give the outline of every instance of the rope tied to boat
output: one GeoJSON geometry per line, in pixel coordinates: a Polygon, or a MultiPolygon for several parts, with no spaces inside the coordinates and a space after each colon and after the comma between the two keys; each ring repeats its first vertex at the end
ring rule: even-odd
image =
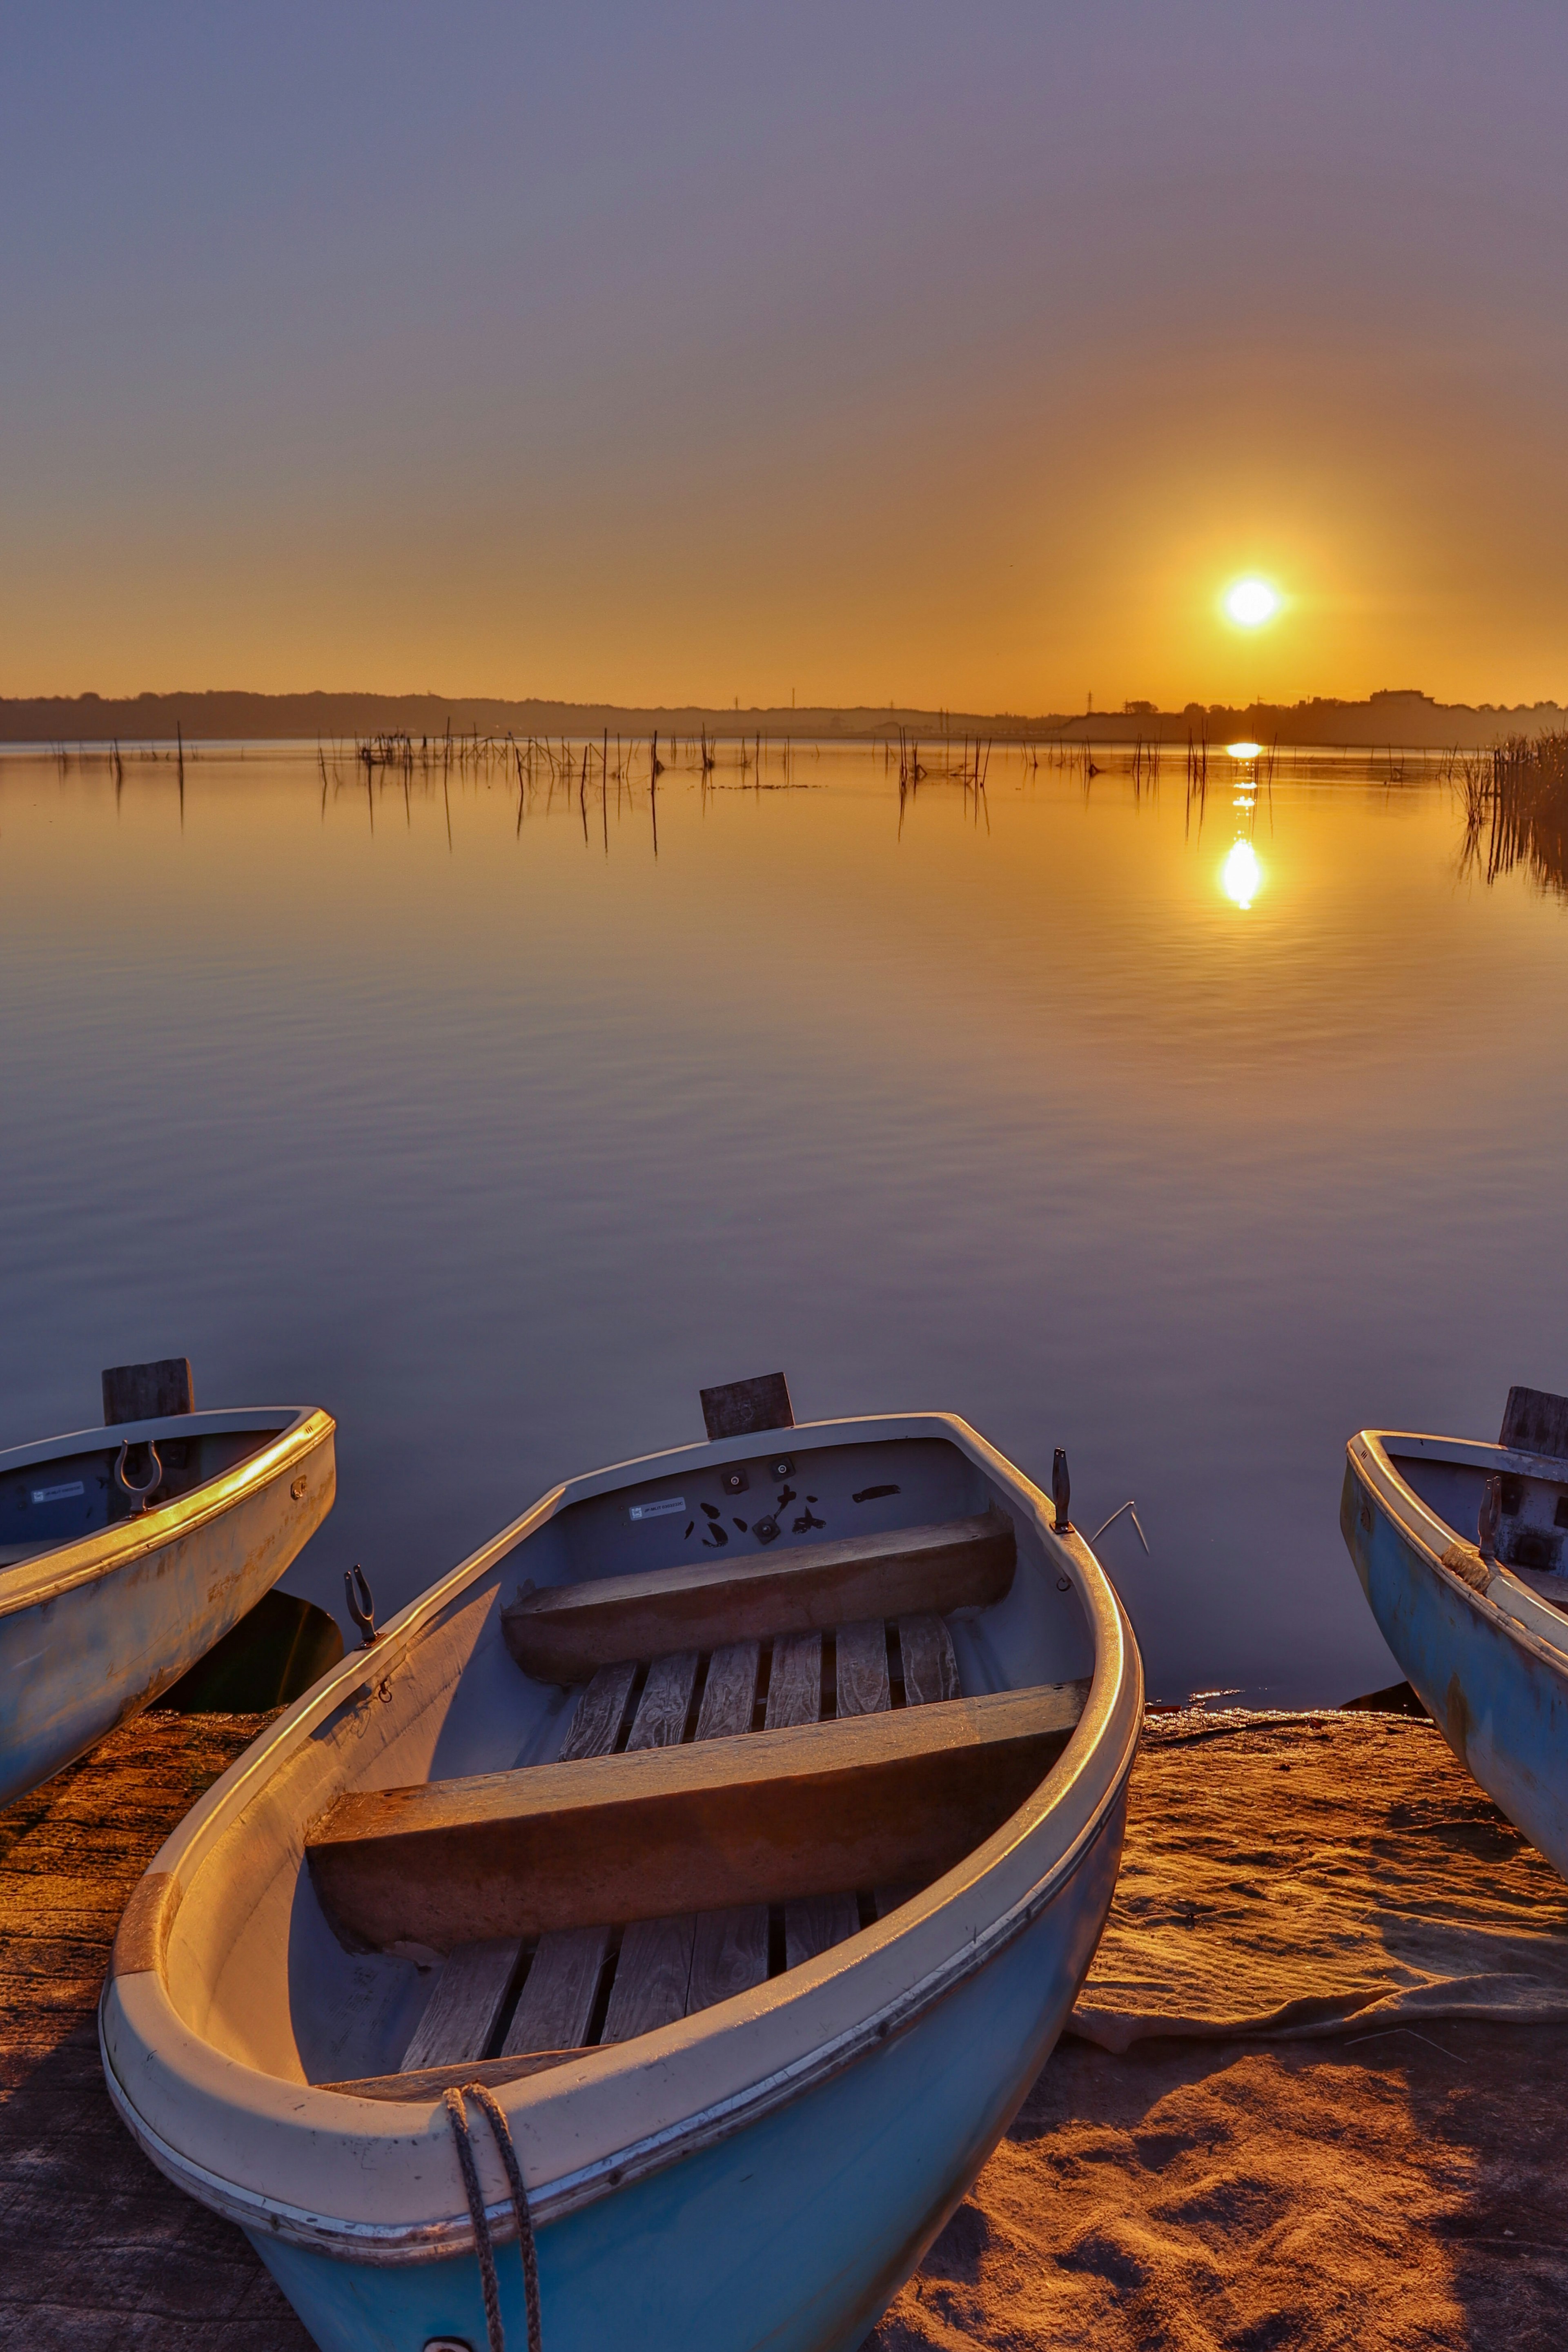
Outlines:
{"type": "Polygon", "coordinates": [[[508,2178],[516,2221],[524,2284],[528,2352],[542,2352],[537,2254],[525,2184],[506,2116],[489,2089],[474,2082],[462,2087],[449,2087],[443,2095],[458,2152],[479,2255],[489,2352],[506,2352],[493,2240],[479,2179],[465,2104],[465,2094],[472,2097],[487,2116],[508,2178]]]}

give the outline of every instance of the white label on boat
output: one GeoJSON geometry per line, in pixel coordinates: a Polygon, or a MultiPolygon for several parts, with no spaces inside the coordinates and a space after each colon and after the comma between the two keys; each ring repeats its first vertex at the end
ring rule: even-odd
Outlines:
{"type": "Polygon", "coordinates": [[[635,1522],[658,1518],[684,1512],[687,1507],[683,1497],[677,1496],[629,1507],[628,1517],[635,1522]]]}
{"type": "Polygon", "coordinates": [[[47,1503],[83,1496],[85,1490],[84,1482],[77,1481],[31,1490],[31,1501],[35,1504],[47,1503]]]}

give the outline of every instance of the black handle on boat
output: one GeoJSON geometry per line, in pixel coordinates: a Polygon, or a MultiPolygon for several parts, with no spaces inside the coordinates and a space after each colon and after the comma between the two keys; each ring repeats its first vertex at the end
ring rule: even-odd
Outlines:
{"type": "Polygon", "coordinates": [[[1052,1494],[1056,1508],[1055,1532],[1064,1534],[1069,1530],[1068,1508],[1070,1498],[1070,1483],[1066,1449],[1057,1447],[1054,1454],[1052,1478],[1052,1494]]]}
{"type": "Polygon", "coordinates": [[[163,1472],[155,1443],[145,1441],[152,1465],[152,1475],[145,1484],[138,1486],[126,1474],[126,1465],[131,1441],[122,1441],[115,1466],[116,1483],[125,1494],[133,1499],[139,1511],[143,1512],[149,1507],[149,1497],[162,1482],[163,1472]]]}
{"type": "Polygon", "coordinates": [[[1495,1559],[1497,1532],[1501,1514],[1501,1480],[1496,1474],[1486,1476],[1479,1516],[1478,1531],[1479,1549],[1483,1558],[1495,1559]]]}
{"type": "Polygon", "coordinates": [[[343,1571],[348,1611],[362,1637],[362,1647],[369,1649],[379,1638],[374,1620],[374,1604],[372,1590],[361,1565],[356,1562],[352,1570],[343,1571]]]}

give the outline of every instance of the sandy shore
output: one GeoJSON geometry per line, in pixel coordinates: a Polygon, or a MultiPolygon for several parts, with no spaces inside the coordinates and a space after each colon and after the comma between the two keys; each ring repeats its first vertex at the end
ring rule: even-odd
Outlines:
{"type": "Polygon", "coordinates": [[[1485,1799],[1430,1727],[1331,1715],[1289,1727],[1237,1719],[1234,1730],[1145,1748],[1135,1769],[1126,1858],[1115,1908],[1079,2010],[1083,2022],[1122,2050],[1065,2037],[980,2180],[868,2343],[874,2352],[935,2347],[1094,2346],[1096,2352],[1361,2346],[1556,2352],[1568,2330],[1568,1890],[1485,1799]],[[1270,2032],[1227,2032],[1226,2018],[1272,2021],[1270,2032]]]}
{"type": "MultiPolygon", "coordinates": [[[[1359,2346],[1553,2352],[1568,2333],[1568,1890],[1489,1805],[1429,1727],[1330,1714],[1306,1723],[1153,1724],[1135,1771],[1127,1853],[1117,1902],[1078,2017],[965,2202],[868,2343],[871,2352],[922,2347],[1088,2346],[1099,2352],[1359,2346]]],[[[110,2108],[100,2072],[92,2011],[119,1908],[162,1836],[250,1736],[255,1719],[160,1716],[122,1728],[83,1765],[0,1815],[0,2346],[49,2352],[308,2352],[308,2338],[238,2233],[173,2189],[137,2153],[110,2108]]]]}
{"type": "Polygon", "coordinates": [[[1094,2347],[1098,2352],[1363,2346],[1556,2352],[1568,2330],[1568,2146],[1562,2093],[1568,2073],[1568,2029],[1454,2024],[1424,2039],[1405,2028],[1367,2045],[1147,2042],[1119,2058],[1072,2040],[1059,2046],[1009,2136],[870,2343],[877,2352],[913,2352],[913,2347],[1094,2347]]]}

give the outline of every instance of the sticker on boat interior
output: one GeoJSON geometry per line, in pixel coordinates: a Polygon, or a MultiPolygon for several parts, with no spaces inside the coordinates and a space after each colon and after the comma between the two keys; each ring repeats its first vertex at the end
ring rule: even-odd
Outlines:
{"type": "Polygon", "coordinates": [[[30,1499],[35,1504],[41,1504],[81,1496],[85,1491],[84,1482],[77,1481],[30,1490],[30,1499]]]}
{"type": "Polygon", "coordinates": [[[634,1522],[654,1519],[680,1513],[686,1509],[684,1497],[677,1496],[629,1507],[628,1517],[634,1522]]]}

